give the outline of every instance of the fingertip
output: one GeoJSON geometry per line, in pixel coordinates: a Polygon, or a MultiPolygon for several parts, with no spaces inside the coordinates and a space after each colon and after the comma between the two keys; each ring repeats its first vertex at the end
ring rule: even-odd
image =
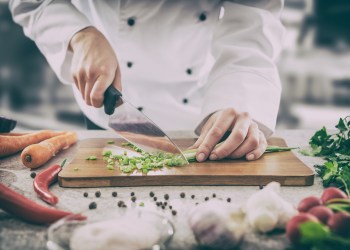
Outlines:
{"type": "Polygon", "coordinates": [[[255,155],[253,153],[249,153],[251,154],[246,155],[246,159],[249,161],[251,161],[255,160],[255,155]]]}
{"type": "Polygon", "coordinates": [[[206,155],[202,152],[201,152],[197,154],[196,157],[196,158],[198,162],[202,162],[206,159],[206,155]]]}

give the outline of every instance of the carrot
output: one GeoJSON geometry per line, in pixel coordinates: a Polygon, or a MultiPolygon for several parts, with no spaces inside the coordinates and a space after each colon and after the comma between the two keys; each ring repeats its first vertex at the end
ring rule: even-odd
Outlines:
{"type": "Polygon", "coordinates": [[[23,135],[0,135],[0,157],[1,157],[13,154],[18,152],[22,150],[26,147],[32,144],[38,143],[44,140],[63,134],[65,132],[58,132],[47,130],[43,130],[33,133],[31,133],[23,135]]]}
{"type": "Polygon", "coordinates": [[[77,134],[74,132],[67,132],[63,134],[43,141],[37,144],[30,145],[23,150],[21,154],[21,160],[23,164],[27,167],[32,168],[36,168],[44,164],[53,157],[57,153],[61,150],[65,149],[77,142],[77,134]]]}

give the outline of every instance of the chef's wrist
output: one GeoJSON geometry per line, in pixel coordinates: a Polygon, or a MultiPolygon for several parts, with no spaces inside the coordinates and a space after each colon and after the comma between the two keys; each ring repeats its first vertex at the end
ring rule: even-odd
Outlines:
{"type": "Polygon", "coordinates": [[[74,34],[69,43],[69,45],[68,49],[73,52],[83,43],[85,39],[92,37],[98,36],[101,34],[96,28],[92,26],[88,26],[74,34]]]}

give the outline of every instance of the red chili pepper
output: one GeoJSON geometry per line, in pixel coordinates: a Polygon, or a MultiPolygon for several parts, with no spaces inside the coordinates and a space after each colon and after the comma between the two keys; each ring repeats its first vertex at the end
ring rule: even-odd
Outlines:
{"type": "Polygon", "coordinates": [[[0,183],[0,208],[7,212],[16,216],[26,221],[37,224],[50,224],[60,219],[69,215],[73,215],[71,219],[78,220],[83,220],[87,218],[83,215],[77,214],[73,214],[69,212],[64,211],[40,205],[20,194],[12,190],[4,185],[0,183]]]}
{"type": "Polygon", "coordinates": [[[58,173],[60,172],[66,161],[67,160],[64,160],[61,165],[56,164],[48,168],[36,175],[33,184],[34,189],[41,199],[50,204],[53,205],[57,204],[59,200],[58,197],[49,191],[49,186],[56,182],[58,178],[58,173]]]}

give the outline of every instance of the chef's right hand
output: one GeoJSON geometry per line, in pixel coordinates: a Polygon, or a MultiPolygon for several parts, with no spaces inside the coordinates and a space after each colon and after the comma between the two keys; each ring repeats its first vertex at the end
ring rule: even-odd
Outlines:
{"type": "Polygon", "coordinates": [[[93,27],[88,27],[76,33],[72,38],[69,45],[69,50],[73,51],[72,66],[71,70],[75,84],[81,93],[87,105],[96,107],[100,107],[103,105],[104,93],[111,83],[121,92],[121,76],[118,61],[114,51],[109,43],[102,33],[93,27]]]}

